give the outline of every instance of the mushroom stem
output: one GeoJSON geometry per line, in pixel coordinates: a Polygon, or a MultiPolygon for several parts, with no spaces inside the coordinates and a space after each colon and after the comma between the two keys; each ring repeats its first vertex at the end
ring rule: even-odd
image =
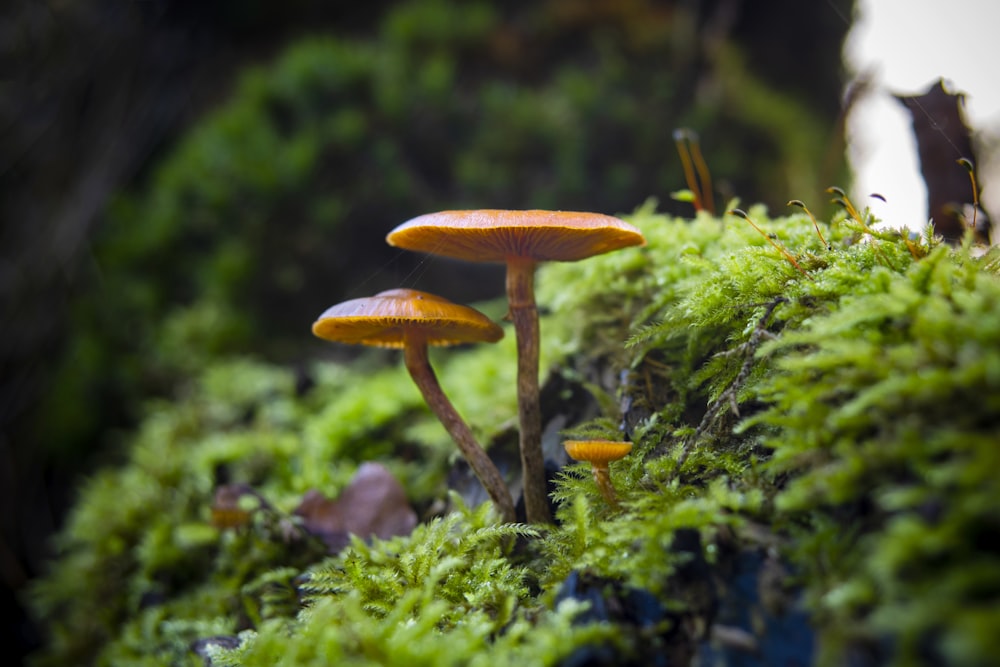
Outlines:
{"type": "Polygon", "coordinates": [[[604,465],[592,464],[592,470],[595,481],[600,491],[611,507],[615,508],[619,507],[617,496],[610,478],[609,465],[604,465]]]}
{"type": "Polygon", "coordinates": [[[502,476],[485,451],[477,442],[470,428],[444,393],[429,362],[427,345],[424,341],[407,339],[404,348],[404,358],[406,367],[428,405],[454,440],[460,451],[487,492],[505,522],[516,522],[516,515],[511,495],[502,476]]]}
{"type": "Polygon", "coordinates": [[[523,492],[528,523],[551,523],[551,514],[547,494],[541,435],[540,393],[539,384],[539,327],[538,314],[534,296],[534,278],[536,263],[529,259],[510,259],[507,263],[506,283],[511,320],[515,331],[518,355],[517,380],[520,429],[519,440],[523,479],[523,492]]]}

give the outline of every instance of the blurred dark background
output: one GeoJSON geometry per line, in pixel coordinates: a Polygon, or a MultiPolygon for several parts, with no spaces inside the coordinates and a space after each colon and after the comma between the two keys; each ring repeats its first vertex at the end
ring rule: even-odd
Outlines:
{"type": "Polygon", "coordinates": [[[89,469],[116,462],[120,444],[150,397],[169,397],[189,375],[220,358],[246,354],[299,368],[331,350],[315,345],[307,329],[316,315],[335,301],[409,283],[466,302],[498,295],[503,285],[498,268],[432,262],[385,246],[385,232],[410,217],[438,209],[471,207],[576,209],[625,214],[654,196],[662,209],[689,216],[692,206],[669,199],[685,184],[672,133],[682,126],[696,131],[715,180],[717,205],[734,196],[783,211],[787,200],[825,201],[823,188],[843,177],[841,46],[853,14],[853,0],[747,2],[738,0],[616,0],[285,2],[158,0],[49,3],[18,0],[0,11],[0,289],[3,320],[0,344],[0,600],[5,645],[21,656],[44,639],[23,608],[23,586],[44,568],[52,536],[72,502],[74,489],[89,469]]]}

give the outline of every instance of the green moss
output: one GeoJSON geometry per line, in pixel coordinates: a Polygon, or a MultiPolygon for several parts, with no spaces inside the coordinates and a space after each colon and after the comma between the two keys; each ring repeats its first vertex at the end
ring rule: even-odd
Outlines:
{"type": "MultiPolygon", "coordinates": [[[[546,371],[595,395],[600,414],[588,423],[560,423],[579,406],[554,403],[544,417],[576,433],[631,436],[636,448],[611,470],[622,508],[605,504],[584,464],[570,463],[556,478],[557,525],[542,529],[495,525],[489,507],[468,509],[447,494],[444,477],[455,450],[397,364],[381,370],[368,362],[315,368],[313,389],[300,393],[288,371],[241,360],[208,369],[173,402],[154,405],[128,445],[126,466],[101,472],[90,481],[60,541],[63,556],[34,590],[35,608],[48,620],[55,641],[39,664],[192,662],[191,641],[224,635],[238,649],[202,646],[217,664],[552,664],[598,644],[624,658],[639,652],[646,638],[620,623],[582,621],[580,602],[555,602],[564,579],[575,571],[654,593],[666,610],[706,624],[714,621],[677,573],[696,555],[721,579],[729,553],[764,548],[790,572],[777,588],[797,587],[816,639],[815,663],[838,664],[860,649],[888,664],[982,665],[999,650],[1000,555],[990,545],[995,534],[1000,400],[1000,282],[996,252],[981,257],[887,231],[870,238],[856,221],[841,217],[823,226],[826,248],[807,217],[768,218],[762,207],[749,210],[752,219],[793,255],[806,276],[738,217],[679,220],[656,214],[649,203],[630,218],[647,236],[649,246],[540,269],[538,288],[546,371]],[[419,508],[451,507],[427,518],[410,537],[353,545],[331,560],[297,532],[288,514],[309,487],[334,496],[362,460],[386,461],[419,508]],[[242,531],[220,533],[206,524],[212,491],[221,478],[251,485],[273,504],[242,531]],[[677,537],[694,533],[704,552],[678,547],[677,537]]],[[[513,336],[496,345],[435,353],[442,384],[485,443],[510,426],[515,413],[513,336]]],[[[694,620],[671,626],[671,643],[699,650],[694,620]]]]}
{"type": "Polygon", "coordinates": [[[499,635],[491,635],[494,620],[480,612],[466,614],[460,622],[443,631],[438,625],[449,618],[451,610],[446,602],[438,601],[421,607],[417,619],[411,618],[421,591],[415,590],[404,595],[385,618],[372,618],[352,593],[337,601],[322,600],[304,613],[299,641],[289,642],[287,629],[277,624],[269,624],[242,649],[233,654],[218,650],[213,656],[219,665],[327,665],[331,660],[350,665],[470,665],[478,666],[507,665],[554,665],[569,655],[576,646],[590,642],[611,640],[613,628],[596,626],[580,627],[572,623],[581,610],[581,604],[568,601],[533,621],[521,615],[499,635]]]}
{"type": "MultiPolygon", "coordinates": [[[[764,352],[778,356],[778,372],[760,390],[771,407],[754,420],[778,429],[765,443],[775,451],[770,466],[775,474],[793,474],[775,501],[782,516],[808,521],[823,513],[840,514],[860,529],[852,541],[853,558],[844,564],[823,562],[827,584],[816,593],[851,591],[855,593],[817,596],[816,607],[840,622],[866,619],[865,633],[893,637],[901,660],[926,658],[928,649],[946,664],[973,664],[1000,649],[997,637],[995,604],[1000,590],[1000,562],[983,540],[1000,527],[993,505],[1000,492],[997,476],[1000,397],[1000,285],[995,274],[982,272],[979,262],[956,257],[943,246],[899,274],[884,272],[855,293],[844,296],[841,308],[772,343],[764,352]]],[[[811,570],[822,564],[807,557],[803,563],[811,570]]]]}

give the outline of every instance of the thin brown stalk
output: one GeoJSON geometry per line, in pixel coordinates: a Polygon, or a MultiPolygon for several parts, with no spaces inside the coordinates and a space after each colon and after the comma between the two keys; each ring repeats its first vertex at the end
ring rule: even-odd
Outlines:
{"type": "Polygon", "coordinates": [[[470,428],[444,393],[429,362],[426,343],[421,340],[407,340],[404,350],[405,365],[417,387],[421,392],[427,404],[444,426],[492,500],[503,521],[516,522],[516,514],[511,495],[502,476],[485,451],[477,442],[470,428]]]}
{"type": "Polygon", "coordinates": [[[507,266],[507,289],[511,321],[515,331],[518,354],[517,381],[520,430],[520,449],[526,517],[529,523],[551,523],[551,513],[548,500],[541,437],[540,391],[539,384],[539,321],[534,295],[535,261],[528,259],[510,259],[507,266]]]}

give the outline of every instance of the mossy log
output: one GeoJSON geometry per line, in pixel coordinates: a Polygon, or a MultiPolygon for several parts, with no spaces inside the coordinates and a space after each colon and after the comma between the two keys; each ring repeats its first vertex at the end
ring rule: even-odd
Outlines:
{"type": "MultiPolygon", "coordinates": [[[[864,210],[838,214],[818,231],[805,214],[770,219],[761,207],[748,210],[763,236],[738,217],[677,219],[657,214],[649,204],[627,218],[645,234],[649,245],[577,263],[548,265],[538,275],[538,301],[544,310],[541,368],[549,378],[542,408],[558,525],[545,529],[498,523],[490,505],[446,489],[452,447],[396,364],[317,365],[305,391],[287,370],[244,360],[209,367],[174,403],[155,406],[130,441],[128,463],[93,476],[61,537],[62,555],[31,597],[53,640],[36,664],[189,664],[238,665],[415,664],[566,664],[586,658],[616,664],[669,664],[753,656],[761,665],[787,659],[814,664],[918,664],[980,665],[1000,653],[1000,554],[993,548],[1000,484],[1000,254],[884,229],[864,210]],[[360,537],[332,556],[290,514],[309,488],[334,497],[364,461],[380,460],[399,478],[421,519],[412,535],[366,541],[360,537]],[[567,463],[557,450],[568,437],[630,439],[633,452],[610,468],[621,506],[608,506],[584,463],[567,463]],[[217,529],[208,522],[213,487],[223,483],[245,483],[266,500],[242,527],[217,529]]],[[[516,406],[513,337],[496,346],[451,354],[436,365],[471,425],[499,454],[510,441],[516,406]]]]}

